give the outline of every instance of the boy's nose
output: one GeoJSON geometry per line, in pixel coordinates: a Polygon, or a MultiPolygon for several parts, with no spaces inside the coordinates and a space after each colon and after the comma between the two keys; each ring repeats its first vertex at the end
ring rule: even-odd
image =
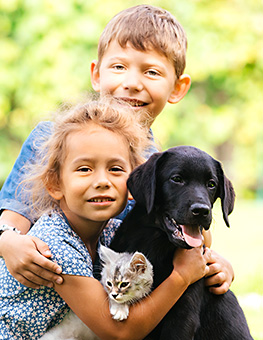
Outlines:
{"type": "Polygon", "coordinates": [[[129,71],[131,72],[127,72],[123,81],[123,87],[125,90],[141,92],[143,88],[143,86],[140,75],[135,71],[129,71]]]}

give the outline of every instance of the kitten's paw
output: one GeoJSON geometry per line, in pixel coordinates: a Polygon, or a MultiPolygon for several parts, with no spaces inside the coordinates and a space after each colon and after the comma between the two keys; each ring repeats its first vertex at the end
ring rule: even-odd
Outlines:
{"type": "Polygon", "coordinates": [[[112,304],[110,308],[110,312],[114,320],[121,321],[127,319],[129,314],[129,307],[126,305],[116,304],[112,304]]]}

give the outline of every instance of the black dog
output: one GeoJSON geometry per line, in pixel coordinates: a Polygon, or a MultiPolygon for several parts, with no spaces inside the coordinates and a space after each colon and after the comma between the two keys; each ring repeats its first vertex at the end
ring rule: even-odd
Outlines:
{"type": "MultiPolygon", "coordinates": [[[[228,216],[233,210],[235,194],[231,182],[225,177],[220,163],[204,152],[196,148],[187,146],[183,146],[170,149],[162,153],[156,153],[145,163],[134,170],[128,181],[128,187],[136,202],[135,206],[126,218],[116,234],[110,247],[116,251],[140,251],[146,255],[154,266],[154,288],[169,276],[173,268],[172,263],[174,252],[177,247],[189,248],[201,245],[201,231],[209,229],[212,218],[211,210],[216,199],[220,197],[224,221],[229,226],[228,216]]],[[[231,290],[222,295],[215,295],[209,292],[204,285],[204,280],[200,280],[189,287],[183,295],[160,323],[146,339],[179,340],[239,340],[252,339],[244,314],[231,290]]]]}

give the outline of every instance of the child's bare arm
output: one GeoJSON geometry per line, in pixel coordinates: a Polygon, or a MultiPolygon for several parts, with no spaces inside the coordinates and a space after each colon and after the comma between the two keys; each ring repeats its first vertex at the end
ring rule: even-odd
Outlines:
{"type": "Polygon", "coordinates": [[[189,285],[204,276],[207,270],[206,262],[210,260],[207,252],[203,255],[201,249],[195,249],[191,250],[184,250],[177,252],[174,261],[174,269],[170,276],[156,289],[149,296],[138,303],[130,307],[130,313],[127,320],[120,322],[113,320],[109,310],[109,306],[106,294],[101,284],[96,280],[92,278],[69,275],[63,275],[64,281],[63,285],[55,286],[56,290],[71,308],[85,324],[89,327],[102,339],[132,339],[142,339],[157,325],[170,309],[177,301],[189,285]]]}
{"type": "Polygon", "coordinates": [[[12,227],[14,227],[18,229],[22,234],[26,234],[30,228],[31,224],[29,220],[23,216],[13,211],[9,210],[4,210],[1,215],[0,218],[0,223],[1,225],[6,224],[12,227]]]}
{"type": "Polygon", "coordinates": [[[62,284],[62,278],[57,274],[61,274],[61,269],[59,266],[48,259],[51,255],[50,251],[47,245],[38,238],[22,234],[26,234],[30,227],[30,221],[17,213],[10,211],[4,210],[0,218],[0,224],[6,224],[10,226],[15,227],[20,230],[22,235],[19,235],[12,231],[5,231],[0,238],[0,256],[3,256],[7,267],[10,273],[21,283],[32,288],[39,288],[40,285],[52,286],[54,281],[61,282],[62,284]]]}

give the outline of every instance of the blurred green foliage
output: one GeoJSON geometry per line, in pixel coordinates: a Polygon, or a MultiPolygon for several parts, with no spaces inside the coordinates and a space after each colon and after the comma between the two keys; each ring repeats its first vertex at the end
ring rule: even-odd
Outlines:
{"type": "MultiPolygon", "coordinates": [[[[183,100],[176,105],[168,105],[164,112],[158,117],[153,126],[154,132],[164,148],[180,144],[190,144],[202,148],[222,161],[228,175],[233,181],[239,195],[246,198],[253,198],[263,196],[263,33],[263,15],[262,2],[258,0],[191,0],[179,1],[157,0],[143,2],[165,8],[173,13],[185,28],[188,37],[187,72],[192,78],[191,90],[183,100]]],[[[63,101],[74,98],[81,93],[91,89],[89,73],[90,62],[96,58],[96,48],[99,37],[106,23],[120,10],[140,3],[139,1],[117,0],[110,1],[102,0],[89,1],[79,0],[0,0],[0,184],[6,178],[24,140],[37,122],[48,117],[49,111],[53,110],[63,101]]]]}

